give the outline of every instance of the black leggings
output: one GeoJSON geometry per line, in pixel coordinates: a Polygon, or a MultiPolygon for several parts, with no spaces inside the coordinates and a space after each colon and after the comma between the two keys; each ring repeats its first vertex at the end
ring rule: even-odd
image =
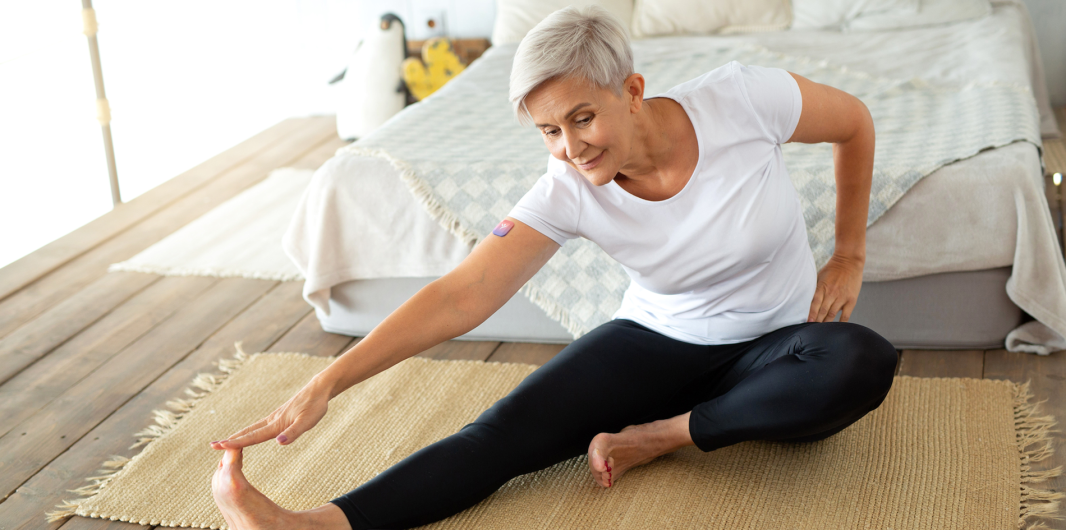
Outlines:
{"type": "Polygon", "coordinates": [[[627,426],[669,418],[691,411],[688,430],[697,447],[706,452],[747,440],[815,441],[834,435],[879,406],[891,388],[898,355],[892,344],[870,329],[851,322],[807,322],[784,327],[750,341],[724,345],[696,345],[669,338],[630,320],[615,319],[578,338],[460,431],[425,447],[332,502],[343,510],[354,530],[411,528],[446,518],[478,503],[511,479],[586,453],[593,437],[602,432],[615,433],[627,426]]]}

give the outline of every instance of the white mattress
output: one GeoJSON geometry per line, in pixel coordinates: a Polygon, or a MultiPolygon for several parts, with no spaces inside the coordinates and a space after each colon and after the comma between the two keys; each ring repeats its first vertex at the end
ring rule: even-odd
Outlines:
{"type": "MultiPolygon", "coordinates": [[[[1041,321],[1049,320],[1020,302],[1040,289],[1030,284],[1060,272],[1059,283],[1066,282],[1066,269],[1046,253],[1054,244],[1054,232],[1044,197],[1044,183],[1036,147],[1018,142],[945,166],[921,180],[867,230],[867,258],[863,281],[884,281],[944,272],[990,269],[1030,259],[1040,263],[1015,265],[1015,270],[1030,271],[1032,277],[1013,282],[1025,292],[1010,298],[1041,321]]],[[[385,160],[343,154],[331,159],[317,172],[286,236],[287,251],[301,266],[306,278],[305,296],[322,314],[329,313],[330,287],[352,280],[405,277],[438,277],[450,271],[470,250],[430,217],[385,160]],[[315,271],[315,257],[328,247],[328,253],[343,253],[346,266],[315,271]],[[323,219],[343,227],[343,235],[328,242],[314,241],[323,219]]],[[[776,51],[826,60],[876,75],[898,78],[919,78],[934,84],[963,84],[976,80],[1001,82],[1033,87],[1045,135],[1057,134],[1046,93],[1029,20],[1022,4],[1010,2],[996,5],[991,17],[945,26],[901,31],[852,33],[787,31],[714,38],[719,40],[755,42],[776,51]]],[[[1066,333],[1066,318],[1046,323],[1066,333]]]]}

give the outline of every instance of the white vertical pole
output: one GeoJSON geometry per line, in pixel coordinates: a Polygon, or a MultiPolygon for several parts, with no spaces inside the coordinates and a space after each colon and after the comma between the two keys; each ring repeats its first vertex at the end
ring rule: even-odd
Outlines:
{"type": "Polygon", "coordinates": [[[97,22],[91,0],[82,0],[83,33],[87,36],[90,52],[95,85],[97,110],[97,118],[102,128],[104,144],[108,168],[113,205],[117,206],[121,202],[110,124],[110,111],[104,88],[99,50],[97,38],[97,22]]]}

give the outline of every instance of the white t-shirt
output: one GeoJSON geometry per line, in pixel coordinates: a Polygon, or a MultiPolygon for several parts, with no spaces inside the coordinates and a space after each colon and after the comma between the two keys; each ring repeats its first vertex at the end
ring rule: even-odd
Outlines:
{"type": "Polygon", "coordinates": [[[798,83],[783,69],[745,66],[734,61],[675,87],[660,96],[675,100],[684,108],[694,127],[699,147],[698,163],[686,186],[674,196],[662,201],[648,201],[630,194],[613,181],[596,187],[564,162],[549,156],[548,169],[508,214],[561,244],[580,236],[598,244],[605,252],[621,264],[632,280],[614,317],[630,319],[674,339],[695,344],[728,344],[751,340],[782,327],[806,321],[816,287],[817,271],[809,244],[800,200],[788,175],[780,146],[790,138],[799,120],[802,104],[798,83]]]}

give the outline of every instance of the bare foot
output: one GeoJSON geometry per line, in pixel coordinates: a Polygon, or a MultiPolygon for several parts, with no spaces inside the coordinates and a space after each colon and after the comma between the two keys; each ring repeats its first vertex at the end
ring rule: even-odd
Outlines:
{"type": "Polygon", "coordinates": [[[212,490],[214,499],[230,530],[259,530],[278,529],[323,528],[343,530],[352,530],[340,508],[330,503],[310,511],[296,512],[283,509],[253,487],[243,474],[242,469],[243,457],[241,449],[227,449],[212,479],[212,490]]]}
{"type": "Polygon", "coordinates": [[[588,451],[590,470],[595,481],[603,487],[610,487],[628,470],[649,462],[662,455],[670,453],[688,445],[693,445],[688,429],[688,413],[665,420],[658,420],[650,423],[626,426],[619,434],[601,433],[592,438],[588,451]]]}

